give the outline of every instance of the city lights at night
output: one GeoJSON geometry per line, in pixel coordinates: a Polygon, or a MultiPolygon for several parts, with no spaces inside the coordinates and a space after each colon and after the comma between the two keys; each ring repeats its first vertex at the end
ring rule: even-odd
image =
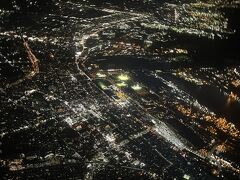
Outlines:
{"type": "Polygon", "coordinates": [[[229,180],[240,179],[240,9],[240,1],[234,0],[81,0],[0,0],[0,94],[1,98],[0,109],[0,179],[7,180],[13,179],[94,180],[137,179],[141,180],[216,179],[225,179],[229,180]]]}

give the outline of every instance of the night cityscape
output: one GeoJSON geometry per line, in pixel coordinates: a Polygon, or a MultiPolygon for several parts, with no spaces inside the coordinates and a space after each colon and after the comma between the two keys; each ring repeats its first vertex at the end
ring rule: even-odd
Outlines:
{"type": "Polygon", "coordinates": [[[23,179],[40,180],[48,179],[95,180],[133,179],[142,180],[162,180],[225,179],[229,180],[240,179],[240,4],[240,0],[46,0],[0,0],[0,115],[0,179],[7,180],[23,179]]]}

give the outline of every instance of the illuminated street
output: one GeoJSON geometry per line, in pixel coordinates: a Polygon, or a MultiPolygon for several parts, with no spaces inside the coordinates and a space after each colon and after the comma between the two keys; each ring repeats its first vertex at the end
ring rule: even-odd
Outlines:
{"type": "Polygon", "coordinates": [[[236,179],[240,178],[240,45],[240,2],[232,0],[227,1],[207,0],[203,1],[187,0],[163,0],[100,1],[92,0],[51,0],[47,1],[33,0],[3,0],[0,6],[0,93],[1,99],[0,116],[0,163],[1,179],[82,179],[86,180],[115,179],[236,179]]]}

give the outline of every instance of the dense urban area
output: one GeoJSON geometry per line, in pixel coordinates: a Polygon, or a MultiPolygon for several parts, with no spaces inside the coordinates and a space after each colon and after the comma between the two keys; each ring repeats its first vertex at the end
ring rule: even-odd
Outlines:
{"type": "Polygon", "coordinates": [[[0,133],[0,179],[82,179],[91,180],[110,179],[227,179],[231,180],[240,178],[240,73],[240,2],[236,0],[110,0],[51,0],[47,1],[35,0],[1,0],[0,7],[0,133]]]}

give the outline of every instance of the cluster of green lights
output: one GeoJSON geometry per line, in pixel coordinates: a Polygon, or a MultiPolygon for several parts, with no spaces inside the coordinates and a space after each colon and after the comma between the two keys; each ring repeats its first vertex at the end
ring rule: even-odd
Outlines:
{"type": "Polygon", "coordinates": [[[142,89],[142,87],[138,84],[131,86],[132,89],[136,91],[138,91],[142,89]]]}
{"type": "Polygon", "coordinates": [[[96,75],[101,78],[105,78],[106,76],[106,74],[100,73],[98,72],[96,75]]]}
{"type": "Polygon", "coordinates": [[[104,90],[107,89],[107,86],[101,82],[99,84],[100,88],[104,90]]]}
{"type": "Polygon", "coordinates": [[[118,87],[126,87],[128,85],[124,82],[121,82],[116,84],[118,87]]]}
{"type": "MultiPolygon", "coordinates": [[[[115,84],[119,87],[126,87],[129,85],[125,82],[131,79],[130,78],[127,74],[121,74],[117,76],[118,80],[119,80],[121,81],[115,84]]],[[[142,86],[139,84],[135,84],[131,86],[132,89],[136,91],[138,91],[142,89],[142,86]]],[[[99,72],[96,75],[101,78],[105,78],[106,76],[107,75],[99,72]]],[[[105,84],[101,83],[99,83],[99,85],[103,90],[107,89],[107,86],[105,84]]]]}
{"type": "Polygon", "coordinates": [[[124,74],[122,74],[118,76],[118,79],[122,81],[126,81],[130,79],[128,75],[124,74]]]}

